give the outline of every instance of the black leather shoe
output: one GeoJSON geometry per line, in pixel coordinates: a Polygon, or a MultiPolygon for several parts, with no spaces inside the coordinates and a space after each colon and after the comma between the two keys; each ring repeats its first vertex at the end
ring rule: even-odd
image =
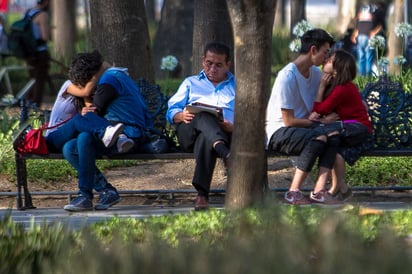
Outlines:
{"type": "Polygon", "coordinates": [[[195,210],[198,211],[203,210],[207,210],[208,208],[208,199],[206,197],[199,195],[196,197],[195,204],[195,210]]]}

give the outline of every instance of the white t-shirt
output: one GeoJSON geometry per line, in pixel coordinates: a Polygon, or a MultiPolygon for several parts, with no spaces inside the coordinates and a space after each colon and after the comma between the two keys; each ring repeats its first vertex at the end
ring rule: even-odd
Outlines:
{"type": "MultiPolygon", "coordinates": [[[[53,126],[66,120],[74,116],[78,111],[74,103],[74,96],[68,93],[67,94],[67,89],[71,83],[71,81],[67,79],[61,87],[59,91],[51,112],[50,116],[49,127],[53,126]]],[[[54,128],[46,131],[46,136],[51,132],[58,128],[54,128]]]]}
{"type": "Polygon", "coordinates": [[[268,104],[266,114],[266,145],[268,145],[271,137],[275,131],[281,127],[285,126],[282,118],[281,109],[293,109],[295,118],[303,118],[308,117],[312,110],[314,101],[316,97],[320,82],[321,76],[321,71],[318,67],[314,66],[311,67],[309,77],[305,78],[298,70],[294,63],[290,63],[281,70],[280,70],[275,81],[268,104]]]}

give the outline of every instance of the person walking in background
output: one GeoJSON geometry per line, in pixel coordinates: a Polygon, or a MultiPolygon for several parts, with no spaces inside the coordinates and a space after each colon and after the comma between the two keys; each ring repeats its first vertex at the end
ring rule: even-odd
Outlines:
{"type": "Polygon", "coordinates": [[[352,38],[352,42],[356,43],[358,66],[358,73],[362,76],[371,76],[373,71],[373,65],[376,58],[376,49],[368,46],[369,40],[377,35],[381,35],[385,37],[386,23],[386,9],[384,3],[379,2],[373,5],[369,4],[363,5],[357,15],[355,31],[353,31],[352,38]]]}
{"type": "Polygon", "coordinates": [[[168,108],[166,116],[167,120],[170,124],[175,125],[179,144],[185,152],[194,152],[196,161],[194,176],[192,180],[192,184],[198,192],[195,202],[195,210],[204,210],[208,208],[208,199],[212,178],[217,157],[222,158],[226,166],[228,165],[230,139],[233,129],[235,97],[235,79],[233,75],[229,70],[231,62],[230,59],[230,50],[226,45],[216,42],[211,42],[205,46],[202,61],[203,69],[198,75],[190,76],[183,81],[177,91],[168,101],[168,108]],[[222,108],[224,121],[220,121],[216,116],[206,112],[192,113],[187,110],[186,106],[195,103],[201,103],[211,105],[222,108]]]}
{"type": "Polygon", "coordinates": [[[26,58],[25,61],[30,66],[29,73],[30,77],[36,80],[35,84],[29,92],[27,98],[31,103],[35,103],[39,108],[42,104],[45,86],[48,79],[49,68],[50,66],[50,57],[47,44],[50,38],[50,26],[48,10],[49,8],[49,0],[37,0],[36,6],[28,10],[25,15],[31,17],[33,22],[33,30],[35,37],[38,41],[38,45],[35,54],[26,58]]]}

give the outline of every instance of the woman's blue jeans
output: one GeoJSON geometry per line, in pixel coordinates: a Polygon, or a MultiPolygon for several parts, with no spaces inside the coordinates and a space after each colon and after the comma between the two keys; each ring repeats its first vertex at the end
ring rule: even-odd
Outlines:
{"type": "Polygon", "coordinates": [[[49,150],[53,152],[60,152],[62,149],[64,144],[70,140],[77,137],[79,133],[84,132],[89,132],[97,138],[101,139],[103,136],[106,128],[111,124],[105,119],[101,117],[94,113],[88,113],[83,116],[79,114],[76,115],[68,121],[47,135],[46,139],[49,150]]]}
{"type": "Polygon", "coordinates": [[[96,166],[96,154],[108,154],[111,150],[105,147],[102,142],[90,133],[86,132],[81,132],[76,139],[73,139],[65,143],[62,150],[64,158],[78,171],[78,183],[79,193],[90,199],[93,199],[93,189],[100,191],[106,188],[113,188],[113,186],[108,183],[96,166]]]}

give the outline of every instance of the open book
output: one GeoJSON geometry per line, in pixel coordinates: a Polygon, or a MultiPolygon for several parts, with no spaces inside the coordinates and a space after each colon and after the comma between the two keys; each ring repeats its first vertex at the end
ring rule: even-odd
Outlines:
{"type": "Polygon", "coordinates": [[[189,105],[186,105],[186,110],[193,114],[201,112],[208,112],[214,115],[218,118],[219,121],[223,121],[223,109],[220,107],[210,105],[197,102],[196,102],[189,105]]]}

